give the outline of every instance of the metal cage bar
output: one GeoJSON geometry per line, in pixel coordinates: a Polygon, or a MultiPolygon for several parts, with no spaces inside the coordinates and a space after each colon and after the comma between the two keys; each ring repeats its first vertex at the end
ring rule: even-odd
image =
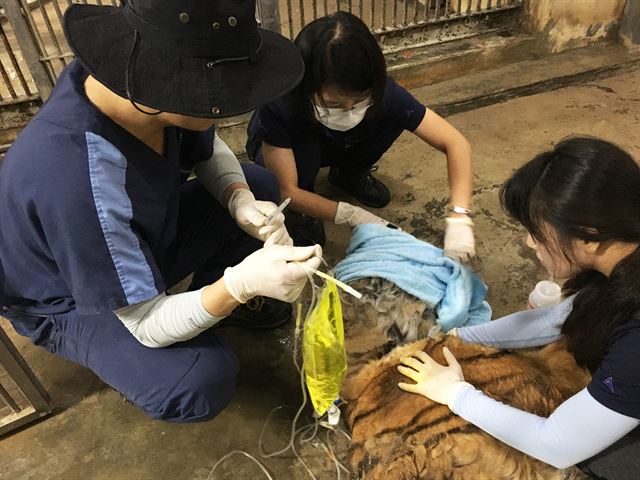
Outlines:
{"type": "Polygon", "coordinates": [[[0,435],[48,414],[52,411],[52,405],[46,392],[32,371],[21,356],[4,331],[0,327],[0,364],[7,373],[9,378],[20,393],[21,398],[17,398],[9,392],[8,388],[2,386],[0,396],[12,413],[0,419],[0,435]]]}

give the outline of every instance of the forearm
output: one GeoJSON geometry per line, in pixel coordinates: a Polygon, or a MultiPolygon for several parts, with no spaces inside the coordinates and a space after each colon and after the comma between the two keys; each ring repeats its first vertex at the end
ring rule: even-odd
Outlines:
{"type": "Polygon", "coordinates": [[[558,407],[549,418],[540,417],[501,403],[472,388],[465,388],[459,392],[453,406],[453,412],[506,444],[557,468],[567,468],[600,452],[635,428],[640,422],[636,419],[619,414],[605,407],[590,396],[586,389],[581,391],[558,407]]]}
{"type": "Polygon", "coordinates": [[[197,291],[167,296],[163,294],[145,302],[119,309],[114,312],[136,339],[146,346],[154,348],[164,347],[174,343],[187,340],[196,336],[228,315],[238,304],[227,291],[221,279],[214,284],[197,291]]]}
{"type": "Polygon", "coordinates": [[[569,297],[557,305],[549,307],[543,307],[519,312],[488,322],[479,325],[458,328],[457,333],[462,340],[468,343],[478,343],[499,348],[522,348],[546,345],[561,338],[561,329],[564,322],[571,311],[573,298],[569,297]]]}
{"type": "Polygon", "coordinates": [[[240,164],[235,155],[222,139],[216,134],[214,137],[214,152],[211,158],[207,161],[201,162],[196,165],[195,171],[198,178],[205,187],[225,208],[229,199],[234,190],[238,188],[248,188],[247,182],[240,164]]]}
{"type": "Polygon", "coordinates": [[[283,189],[282,196],[291,198],[290,208],[294,211],[300,213],[316,218],[332,222],[334,221],[336,214],[338,203],[315,193],[307,191],[297,187],[291,187],[283,189]]]}
{"type": "Polygon", "coordinates": [[[447,168],[450,191],[450,205],[458,205],[467,208],[471,206],[473,182],[471,153],[471,149],[468,142],[463,137],[456,143],[447,147],[445,152],[447,157],[447,168]]]}

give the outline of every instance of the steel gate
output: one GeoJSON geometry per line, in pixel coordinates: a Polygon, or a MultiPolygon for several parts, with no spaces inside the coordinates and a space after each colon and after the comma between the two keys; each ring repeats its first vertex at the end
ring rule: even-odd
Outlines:
{"type": "MultiPolygon", "coordinates": [[[[65,9],[72,4],[71,0],[0,0],[4,10],[0,25],[4,50],[0,56],[0,104],[31,100],[37,97],[46,98],[60,73],[73,57],[64,37],[61,22],[65,9]]],[[[522,0],[258,0],[257,16],[265,28],[278,31],[292,40],[305,24],[319,17],[341,10],[349,11],[359,16],[379,38],[395,33],[438,25],[457,22],[474,17],[486,17],[522,7],[522,0]]],[[[120,0],[78,0],[83,4],[118,5],[120,0]]],[[[390,49],[381,41],[385,50],[390,49]]],[[[399,48],[407,48],[407,42],[399,48]]]]}

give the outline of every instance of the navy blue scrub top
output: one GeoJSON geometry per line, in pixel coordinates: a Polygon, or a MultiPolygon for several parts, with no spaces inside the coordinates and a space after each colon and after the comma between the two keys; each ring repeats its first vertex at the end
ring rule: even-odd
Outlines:
{"type": "Polygon", "coordinates": [[[621,414],[635,418],[640,419],[640,361],[638,361],[640,353],[640,313],[635,318],[617,328],[612,335],[608,350],[598,370],[593,374],[592,379],[587,388],[592,397],[604,406],[621,414]]]}
{"type": "Polygon", "coordinates": [[[166,129],[166,155],[160,155],[101,113],[85,96],[84,84],[87,74],[77,61],[73,61],[62,74],[50,98],[19,136],[0,165],[0,298],[2,304],[29,313],[47,314],[64,312],[76,308],[80,314],[98,314],[150,299],[166,289],[159,267],[160,261],[176,235],[179,194],[179,186],[196,162],[208,159],[212,153],[213,131],[193,132],[173,127],[166,129]]]}
{"type": "Polygon", "coordinates": [[[293,148],[296,139],[301,138],[314,131],[322,141],[335,148],[341,149],[354,146],[363,141],[375,141],[380,128],[385,128],[391,125],[413,132],[417,129],[424,117],[427,108],[419,102],[406,90],[395,83],[393,79],[387,76],[383,98],[371,115],[367,114],[362,122],[352,129],[345,132],[332,130],[316,122],[311,122],[305,119],[295,104],[291,93],[279,98],[259,108],[254,115],[248,130],[249,136],[276,147],[287,148],[293,148]]]}

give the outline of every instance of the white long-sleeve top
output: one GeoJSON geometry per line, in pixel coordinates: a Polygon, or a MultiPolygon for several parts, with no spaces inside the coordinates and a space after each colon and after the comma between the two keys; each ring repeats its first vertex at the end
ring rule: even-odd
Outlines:
{"type": "MultiPolygon", "coordinates": [[[[453,411],[462,417],[508,445],[557,468],[565,468],[587,459],[600,452],[627,434],[640,424],[640,420],[636,416],[625,414],[636,410],[640,398],[632,398],[628,408],[615,399],[614,376],[599,380],[603,375],[598,370],[589,386],[564,402],[547,418],[528,413],[495,400],[470,386],[461,389],[453,404],[453,411]],[[604,405],[610,401],[607,389],[611,390],[611,405],[604,405]]],[[[545,345],[561,338],[560,329],[571,310],[573,298],[568,298],[559,305],[520,312],[481,325],[459,328],[458,335],[465,342],[481,343],[499,348],[520,348],[545,345]]],[[[620,373],[620,387],[624,386],[624,392],[635,392],[635,384],[620,373]]],[[[628,346],[623,343],[626,336],[620,342],[613,344],[612,350],[620,343],[620,350],[628,346]]],[[[636,329],[633,334],[638,338],[636,329]]]]}

